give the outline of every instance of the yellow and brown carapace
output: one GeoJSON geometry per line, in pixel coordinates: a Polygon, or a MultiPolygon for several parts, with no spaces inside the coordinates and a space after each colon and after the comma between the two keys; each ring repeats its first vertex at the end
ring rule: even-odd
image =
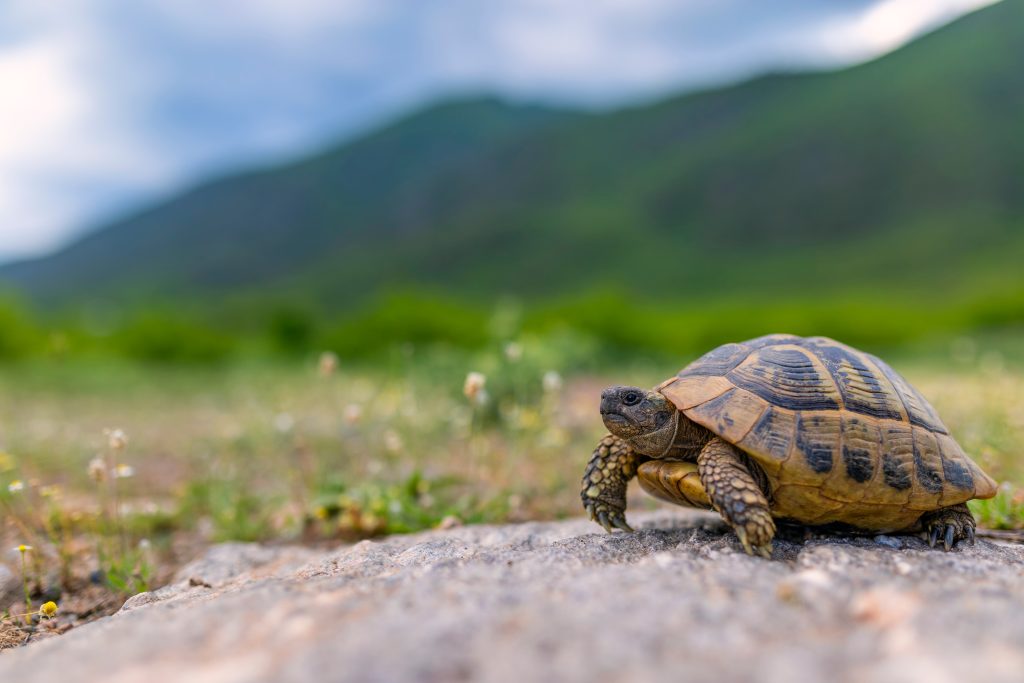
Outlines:
{"type": "Polygon", "coordinates": [[[630,529],[625,519],[627,485],[634,475],[650,495],[684,506],[716,509],[733,528],[746,551],[770,557],[776,518],[807,525],[836,525],[877,532],[926,531],[933,547],[940,537],[947,551],[962,539],[973,543],[975,522],[964,502],[994,496],[997,484],[964,452],[929,402],[890,366],[875,357],[828,338],[772,335],[716,348],[652,390],[628,386],[610,386],[601,395],[601,416],[610,432],[593,453],[583,476],[581,498],[587,513],[606,528],[630,529]]]}

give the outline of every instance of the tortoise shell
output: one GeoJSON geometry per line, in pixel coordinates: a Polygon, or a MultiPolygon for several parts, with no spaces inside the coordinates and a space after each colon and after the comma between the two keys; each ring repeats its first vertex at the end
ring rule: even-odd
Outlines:
{"type": "Polygon", "coordinates": [[[839,522],[872,529],[900,529],[910,527],[924,512],[996,494],[996,484],[962,450],[929,402],[890,366],[875,357],[828,338],[771,335],[740,343],[726,344],[701,357],[657,388],[688,417],[746,452],[763,469],[769,480],[773,515],[811,524],[839,522]]]}

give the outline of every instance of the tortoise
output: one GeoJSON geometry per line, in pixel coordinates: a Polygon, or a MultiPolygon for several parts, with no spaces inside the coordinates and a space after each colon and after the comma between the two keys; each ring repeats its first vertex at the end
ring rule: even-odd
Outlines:
{"type": "Polygon", "coordinates": [[[627,484],[635,475],[645,492],[671,503],[717,511],[734,530],[745,552],[770,558],[776,519],[797,524],[877,532],[926,532],[931,548],[941,538],[947,551],[960,540],[975,541],[975,521],[965,501],[995,496],[997,484],[962,450],[929,402],[897,372],[878,358],[828,338],[777,334],[716,347],[652,390],[616,385],[603,391],[599,410],[610,433],[601,439],[584,472],[581,497],[587,513],[610,533],[614,527],[632,532],[625,518],[627,484]]]}

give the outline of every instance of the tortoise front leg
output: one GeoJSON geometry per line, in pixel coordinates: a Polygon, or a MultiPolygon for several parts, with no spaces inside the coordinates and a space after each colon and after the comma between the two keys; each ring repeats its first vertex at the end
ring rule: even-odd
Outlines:
{"type": "Polygon", "coordinates": [[[621,438],[608,434],[599,443],[587,465],[582,481],[581,499],[590,519],[598,522],[610,533],[613,526],[626,531],[634,531],[625,521],[626,495],[628,483],[636,474],[638,458],[630,446],[621,438]]]}
{"type": "Polygon", "coordinates": [[[702,448],[697,460],[698,469],[701,481],[714,508],[735,531],[745,551],[751,555],[755,552],[770,559],[775,528],[767,498],[755,479],[738,449],[716,436],[702,448]]]}

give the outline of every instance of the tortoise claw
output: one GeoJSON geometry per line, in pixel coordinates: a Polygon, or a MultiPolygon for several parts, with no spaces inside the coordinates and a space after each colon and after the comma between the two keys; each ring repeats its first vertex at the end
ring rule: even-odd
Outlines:
{"type": "MultiPolygon", "coordinates": [[[[753,556],[758,555],[766,559],[771,559],[773,549],[771,536],[768,537],[766,541],[761,543],[753,542],[751,534],[745,526],[741,525],[735,525],[734,530],[740,543],[747,555],[753,556]]],[[[752,533],[754,538],[760,540],[764,540],[762,534],[758,533],[758,529],[755,527],[752,533]]]]}
{"type": "Polygon", "coordinates": [[[612,533],[616,528],[625,531],[630,532],[634,531],[626,521],[624,512],[614,507],[609,506],[604,503],[599,502],[589,504],[585,506],[585,511],[589,519],[596,522],[602,526],[607,532],[612,533]]]}
{"type": "Polygon", "coordinates": [[[743,527],[736,527],[735,532],[745,552],[749,555],[753,555],[753,549],[750,543],[746,529],[743,527]]]}
{"type": "Polygon", "coordinates": [[[625,520],[624,516],[616,514],[611,519],[613,526],[627,532],[634,532],[634,530],[625,520]]]}
{"type": "Polygon", "coordinates": [[[976,534],[973,515],[965,504],[959,504],[938,509],[922,516],[923,527],[927,532],[927,536],[930,547],[935,548],[940,541],[944,550],[949,551],[953,549],[959,541],[965,541],[974,546],[976,534]]]}

